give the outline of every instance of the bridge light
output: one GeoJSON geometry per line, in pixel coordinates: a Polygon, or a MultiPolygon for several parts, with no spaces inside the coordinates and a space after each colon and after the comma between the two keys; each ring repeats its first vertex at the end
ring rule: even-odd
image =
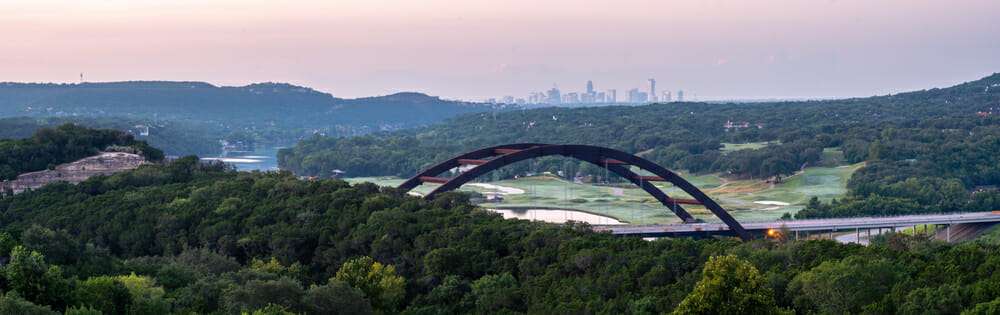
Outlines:
{"type": "Polygon", "coordinates": [[[771,238],[776,238],[780,237],[781,233],[781,232],[775,229],[768,229],[766,232],[767,236],[771,238]]]}

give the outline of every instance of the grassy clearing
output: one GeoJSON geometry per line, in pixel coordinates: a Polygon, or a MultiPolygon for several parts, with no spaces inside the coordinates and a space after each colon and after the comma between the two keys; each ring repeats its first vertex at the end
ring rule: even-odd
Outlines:
{"type": "Polygon", "coordinates": [[[834,167],[847,164],[842,151],[838,148],[825,148],[822,154],[822,158],[818,166],[834,167]]]}
{"type": "Polygon", "coordinates": [[[936,225],[930,224],[923,225],[918,225],[902,229],[898,232],[908,235],[921,235],[921,234],[925,235],[929,234],[930,235],[934,235],[940,227],[936,225]]]}
{"type": "Polygon", "coordinates": [[[723,147],[720,151],[724,153],[741,150],[750,149],[754,150],[759,149],[772,144],[777,144],[781,142],[775,141],[770,142],[759,142],[743,143],[739,144],[735,143],[722,143],[723,147]]]}

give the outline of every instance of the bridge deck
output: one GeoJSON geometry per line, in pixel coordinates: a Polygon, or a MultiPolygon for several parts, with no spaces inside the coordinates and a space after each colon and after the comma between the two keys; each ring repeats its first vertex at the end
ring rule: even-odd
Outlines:
{"type": "MultiPolygon", "coordinates": [[[[858,229],[892,228],[928,224],[948,224],[1000,222],[1000,212],[976,212],[970,213],[936,214],[887,217],[868,217],[825,219],[799,220],[761,222],[744,222],[742,227],[751,232],[761,233],[771,229],[786,229],[790,231],[842,231],[858,229]]],[[[653,236],[673,236],[731,234],[727,226],[721,223],[706,223],[684,224],[676,224],[644,225],[595,225],[593,230],[602,231],[609,231],[613,234],[618,235],[653,236]]]]}

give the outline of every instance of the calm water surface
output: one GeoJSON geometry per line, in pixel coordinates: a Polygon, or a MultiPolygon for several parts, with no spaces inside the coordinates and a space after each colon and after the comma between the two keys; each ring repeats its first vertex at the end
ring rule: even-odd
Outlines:
{"type": "Polygon", "coordinates": [[[218,157],[210,157],[202,158],[202,160],[218,160],[235,166],[240,171],[252,171],[256,170],[263,171],[274,171],[278,170],[278,165],[276,157],[277,151],[281,148],[262,148],[254,151],[246,152],[227,152],[218,157]]]}

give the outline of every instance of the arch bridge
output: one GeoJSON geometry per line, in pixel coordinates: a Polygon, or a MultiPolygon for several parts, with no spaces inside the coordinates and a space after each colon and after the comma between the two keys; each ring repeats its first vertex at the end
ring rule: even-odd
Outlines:
{"type": "Polygon", "coordinates": [[[728,227],[729,231],[744,240],[750,240],[750,234],[725,210],[717,203],[696,187],[675,173],[641,157],[621,151],[604,147],[585,145],[558,145],[535,143],[517,143],[484,148],[465,153],[434,165],[413,176],[398,186],[401,191],[406,192],[424,183],[441,184],[424,197],[432,200],[437,194],[457,189],[466,183],[492,171],[510,164],[530,159],[547,156],[563,156],[587,162],[606,169],[624,178],[642,189],[657,200],[685,223],[695,223],[699,222],[681,205],[702,205],[710,211],[728,227]],[[648,182],[669,182],[690,195],[694,199],[682,199],[670,197],[661,190],[648,182]],[[472,167],[452,178],[437,177],[442,173],[461,166],[472,167]],[[645,176],[632,172],[632,166],[655,175],[645,176]]]}

